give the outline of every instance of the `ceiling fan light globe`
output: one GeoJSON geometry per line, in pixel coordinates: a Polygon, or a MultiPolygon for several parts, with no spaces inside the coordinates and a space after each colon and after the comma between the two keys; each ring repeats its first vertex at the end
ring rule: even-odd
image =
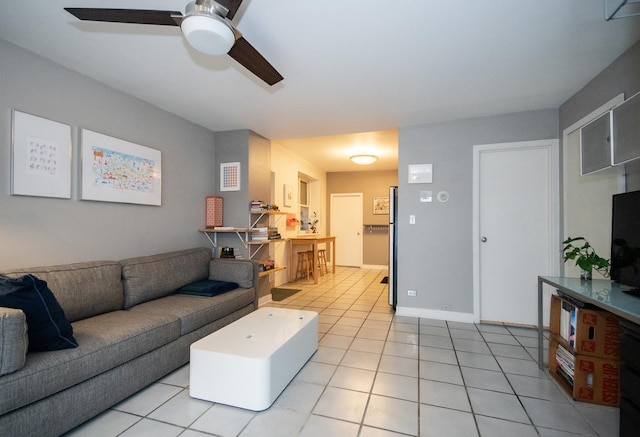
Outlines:
{"type": "Polygon", "coordinates": [[[228,53],[235,42],[235,37],[233,32],[229,26],[220,18],[212,16],[193,15],[185,17],[182,21],[181,26],[182,33],[189,44],[195,49],[203,53],[210,55],[222,55],[228,53]]]}

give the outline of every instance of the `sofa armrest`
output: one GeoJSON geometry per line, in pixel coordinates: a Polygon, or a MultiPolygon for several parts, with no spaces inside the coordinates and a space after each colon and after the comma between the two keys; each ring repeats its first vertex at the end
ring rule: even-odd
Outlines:
{"type": "Polygon", "coordinates": [[[241,288],[253,288],[255,291],[254,305],[257,310],[258,304],[258,300],[259,270],[257,261],[244,259],[222,258],[213,258],[210,262],[209,275],[209,279],[233,282],[238,283],[241,288]]]}
{"type": "Polygon", "coordinates": [[[22,368],[25,364],[28,347],[27,325],[25,313],[22,310],[10,308],[0,307],[0,375],[11,373],[22,368]]]}

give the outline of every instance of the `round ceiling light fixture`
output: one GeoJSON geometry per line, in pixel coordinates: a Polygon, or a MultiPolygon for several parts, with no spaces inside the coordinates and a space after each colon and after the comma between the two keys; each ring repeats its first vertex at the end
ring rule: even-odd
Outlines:
{"type": "Polygon", "coordinates": [[[357,164],[362,165],[367,165],[371,164],[376,161],[377,161],[378,157],[374,155],[364,154],[360,154],[362,155],[355,155],[350,157],[351,161],[352,161],[357,164]]]}
{"type": "Polygon", "coordinates": [[[235,37],[233,32],[229,25],[220,17],[215,14],[210,15],[188,15],[183,19],[180,27],[185,38],[193,48],[203,53],[210,55],[222,55],[228,53],[235,42],[235,37]]]}

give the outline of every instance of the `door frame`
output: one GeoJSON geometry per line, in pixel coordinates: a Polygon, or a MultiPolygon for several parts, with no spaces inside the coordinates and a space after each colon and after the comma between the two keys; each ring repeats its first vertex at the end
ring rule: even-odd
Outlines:
{"type": "MultiPolygon", "coordinates": [[[[364,254],[363,245],[363,232],[362,234],[363,220],[364,218],[362,209],[363,205],[364,195],[362,192],[355,192],[351,193],[330,193],[330,216],[329,220],[331,232],[331,235],[335,235],[334,220],[334,214],[335,209],[333,200],[337,197],[358,197],[360,200],[360,227],[359,225],[360,244],[358,245],[359,253],[358,259],[359,263],[358,267],[361,268],[363,264],[363,258],[364,254]]],[[[339,217],[337,214],[335,217],[339,217]]]]}
{"type": "MultiPolygon", "coordinates": [[[[550,157],[550,188],[551,192],[550,207],[550,231],[548,247],[550,251],[549,255],[550,275],[558,275],[560,263],[560,224],[559,147],[559,141],[555,139],[476,145],[473,148],[473,208],[472,231],[473,263],[473,316],[475,323],[480,323],[480,225],[479,221],[480,209],[480,156],[482,152],[487,151],[511,150],[537,148],[548,148],[550,157]]],[[[536,283],[536,278],[531,278],[532,284],[536,283]]]]}

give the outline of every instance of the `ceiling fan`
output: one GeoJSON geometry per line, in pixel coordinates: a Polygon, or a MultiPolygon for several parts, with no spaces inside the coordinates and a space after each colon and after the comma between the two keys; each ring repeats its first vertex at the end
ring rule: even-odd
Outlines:
{"type": "Polygon", "coordinates": [[[173,26],[179,26],[185,38],[190,45],[197,50],[210,55],[218,55],[227,54],[269,85],[273,85],[284,79],[280,74],[242,35],[239,31],[232,26],[231,22],[243,0],[196,0],[187,4],[184,15],[176,11],[123,9],[81,8],[65,8],[65,10],[81,20],[92,21],[173,26]]]}

